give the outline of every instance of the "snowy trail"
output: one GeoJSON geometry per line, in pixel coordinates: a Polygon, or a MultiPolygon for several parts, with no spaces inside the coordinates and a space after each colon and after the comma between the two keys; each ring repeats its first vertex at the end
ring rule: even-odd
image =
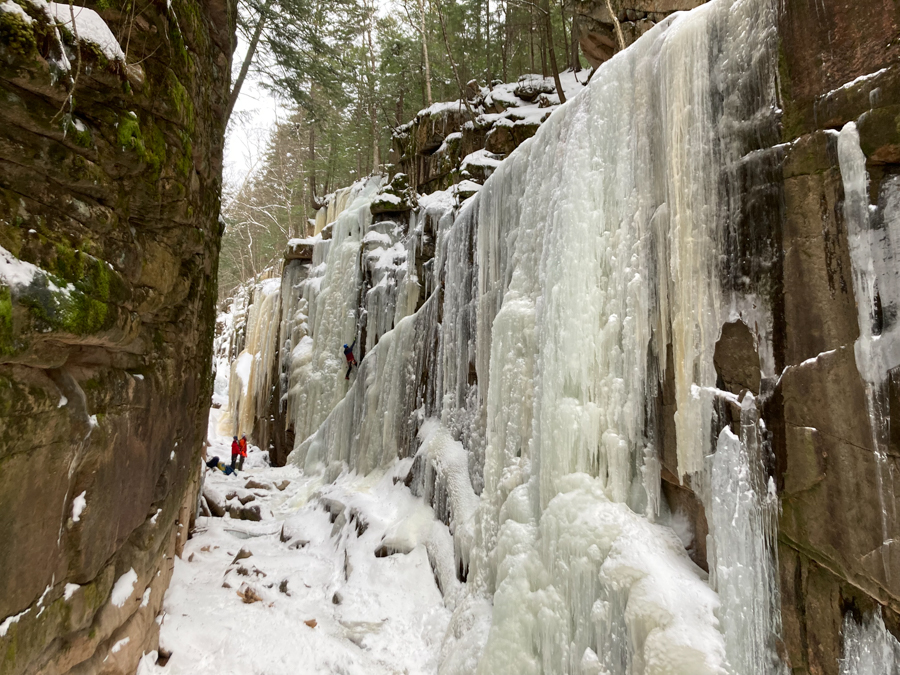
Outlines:
{"type": "MultiPolygon", "coordinates": [[[[260,522],[202,516],[180,559],[176,558],[173,580],[165,598],[160,642],[162,651],[172,653],[165,666],[155,664],[155,653],[145,656],[138,674],[201,675],[308,673],[358,675],[436,673],[441,641],[450,618],[429,563],[425,542],[436,522],[432,510],[411,494],[401,481],[410,468],[408,460],[365,477],[346,475],[323,488],[321,478],[307,478],[296,467],[269,468],[263,452],[251,446],[246,468],[236,477],[209,470],[205,489],[235,495],[228,503],[239,506],[241,498],[259,506],[264,518],[260,522]],[[235,562],[242,550],[252,555],[235,562]]],[[[209,457],[230,458],[229,439],[213,435],[219,413],[212,410],[209,457]]]]}

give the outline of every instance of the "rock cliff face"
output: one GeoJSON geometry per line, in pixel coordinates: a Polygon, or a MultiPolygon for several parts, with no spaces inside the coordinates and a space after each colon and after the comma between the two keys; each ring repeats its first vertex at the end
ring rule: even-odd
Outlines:
{"type": "MultiPolygon", "coordinates": [[[[437,103],[419,112],[414,119],[394,130],[392,159],[397,169],[408,177],[409,187],[418,192],[427,194],[469,181],[481,184],[487,179],[500,161],[535,133],[537,129],[560,105],[553,79],[534,75],[523,75],[514,83],[494,83],[489,87],[476,87],[473,82],[467,92],[468,102],[437,103]]],[[[582,89],[584,82],[579,80],[577,74],[567,71],[561,75],[561,83],[569,99],[582,89]]],[[[393,203],[373,206],[373,213],[402,212],[393,203]]],[[[467,197],[474,193],[470,184],[453,189],[467,197]]],[[[335,195],[331,203],[338,201],[341,195],[335,195]]]]}
{"type": "Polygon", "coordinates": [[[234,7],[228,0],[176,0],[141,4],[99,1],[87,3],[95,10],[25,0],[0,4],[0,401],[0,569],[0,673],[130,673],[142,653],[156,648],[157,616],[176,554],[185,540],[198,489],[200,456],[211,389],[209,373],[220,227],[218,219],[224,111],[234,33],[234,7]]]}
{"type": "Polygon", "coordinates": [[[896,548],[899,531],[897,478],[900,456],[897,360],[883,355],[876,367],[868,367],[866,353],[873,336],[889,344],[897,331],[896,254],[900,160],[900,70],[897,66],[900,12],[879,2],[856,2],[827,2],[818,10],[802,2],[787,2],[779,22],[784,141],[792,141],[783,163],[784,219],[780,230],[782,310],[777,317],[782,338],[777,357],[785,369],[774,394],[779,413],[774,445],[782,504],[779,541],[784,636],[794,673],[836,673],[843,616],[867,614],[875,603],[883,607],[885,624],[897,634],[900,605],[900,561],[896,548]],[[862,152],[857,158],[870,179],[862,188],[871,218],[865,223],[855,222],[851,155],[838,146],[849,139],[834,133],[855,120],[862,152]],[[860,271],[860,258],[870,257],[875,270],[860,271]],[[871,284],[877,289],[871,298],[861,290],[871,284]]]}

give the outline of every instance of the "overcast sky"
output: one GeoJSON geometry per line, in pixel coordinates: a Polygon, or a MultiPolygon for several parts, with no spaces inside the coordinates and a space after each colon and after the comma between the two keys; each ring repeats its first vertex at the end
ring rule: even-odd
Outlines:
{"type": "MultiPolygon", "coordinates": [[[[246,79],[235,107],[226,136],[223,173],[223,178],[226,189],[239,186],[260,161],[271,131],[277,120],[286,118],[287,110],[273,94],[261,87],[251,70],[246,79]]],[[[233,64],[233,79],[238,74],[247,45],[240,37],[233,64]]]]}

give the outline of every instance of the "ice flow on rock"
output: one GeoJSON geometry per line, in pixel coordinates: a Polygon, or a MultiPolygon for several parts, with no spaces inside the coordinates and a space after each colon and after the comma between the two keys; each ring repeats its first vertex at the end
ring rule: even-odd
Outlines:
{"type": "MultiPolygon", "coordinates": [[[[779,630],[772,538],[777,501],[762,465],[765,431],[752,395],[731,402],[742,406],[739,434],[715,420],[724,393],[717,390],[713,353],[723,323],[740,318],[758,330],[764,383],[776,376],[770,355],[771,313],[766,298],[724,282],[720,262],[732,242],[744,182],[764,181],[753,162],[767,146],[774,124],[774,7],[766,0],[715,0],[689,13],[672,16],[603,66],[586,89],[557,112],[494,172],[478,195],[459,207],[432,194],[397,232],[371,222],[367,207],[381,183],[360,183],[348,194],[327,240],[316,241],[310,274],[302,280],[285,274],[276,303],[265,299],[268,323],[280,322],[279,374],[296,441],[290,461],[308,472],[369,472],[414,455],[411,490],[429,500],[452,534],[452,547],[436,538],[427,548],[446,603],[455,612],[442,646],[440,673],[591,673],[608,675],[781,673],[773,642],[779,630]],[[667,368],[675,373],[677,472],[700,495],[710,520],[710,575],[691,561],[660,495],[660,465],[654,403],[667,368]],[[366,328],[365,358],[347,385],[340,347],[366,328]],[[427,229],[435,235],[434,263],[417,279],[416,254],[427,229]],[[366,246],[383,246],[377,257],[366,254],[366,246]]],[[[269,396],[270,381],[251,381],[247,395],[269,396]]],[[[268,345],[260,319],[260,334],[247,343],[268,345]]]]}

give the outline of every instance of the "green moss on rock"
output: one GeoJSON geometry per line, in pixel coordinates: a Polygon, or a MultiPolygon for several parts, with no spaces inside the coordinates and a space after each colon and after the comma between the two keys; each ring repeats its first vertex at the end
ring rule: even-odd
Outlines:
{"type": "Polygon", "coordinates": [[[8,287],[0,287],[0,355],[7,355],[12,354],[15,350],[12,317],[12,304],[10,290],[8,287]]]}
{"type": "Polygon", "coordinates": [[[121,149],[137,151],[140,155],[145,152],[143,137],[141,132],[140,125],[136,116],[127,115],[123,117],[120,117],[117,126],[117,144],[121,149]]]}
{"type": "Polygon", "coordinates": [[[194,119],[195,113],[193,103],[187,90],[175,74],[170,70],[167,74],[167,83],[168,95],[172,106],[183,122],[186,129],[191,134],[194,130],[194,119]]]}
{"type": "MultiPolygon", "coordinates": [[[[55,256],[48,261],[50,269],[37,277],[28,288],[20,290],[13,298],[17,304],[25,307],[34,324],[34,328],[40,332],[58,331],[79,336],[89,335],[109,328],[118,314],[110,309],[116,304],[127,300],[128,292],[124,283],[114,271],[103,261],[75,249],[59,241],[55,246],[55,256]]],[[[7,345],[15,345],[14,333],[7,345]]]]}
{"type": "Polygon", "coordinates": [[[783,142],[789,142],[803,135],[806,131],[806,124],[802,113],[794,101],[790,87],[791,79],[788,63],[783,44],[779,44],[778,57],[778,79],[783,110],[782,119],[782,138],[783,142]]]}
{"type": "Polygon", "coordinates": [[[142,131],[140,121],[132,114],[119,118],[117,129],[117,144],[125,150],[130,150],[136,152],[142,161],[146,162],[152,169],[156,179],[166,158],[166,147],[164,138],[161,131],[154,124],[149,124],[144,132],[142,131]]]}
{"type": "Polygon", "coordinates": [[[37,43],[32,24],[28,22],[19,13],[0,10],[0,43],[9,51],[15,54],[28,57],[36,53],[37,43]]]}
{"type": "Polygon", "coordinates": [[[91,133],[85,126],[80,129],[71,115],[66,115],[64,122],[64,129],[66,136],[78,146],[86,148],[91,148],[93,144],[91,133]]]}

